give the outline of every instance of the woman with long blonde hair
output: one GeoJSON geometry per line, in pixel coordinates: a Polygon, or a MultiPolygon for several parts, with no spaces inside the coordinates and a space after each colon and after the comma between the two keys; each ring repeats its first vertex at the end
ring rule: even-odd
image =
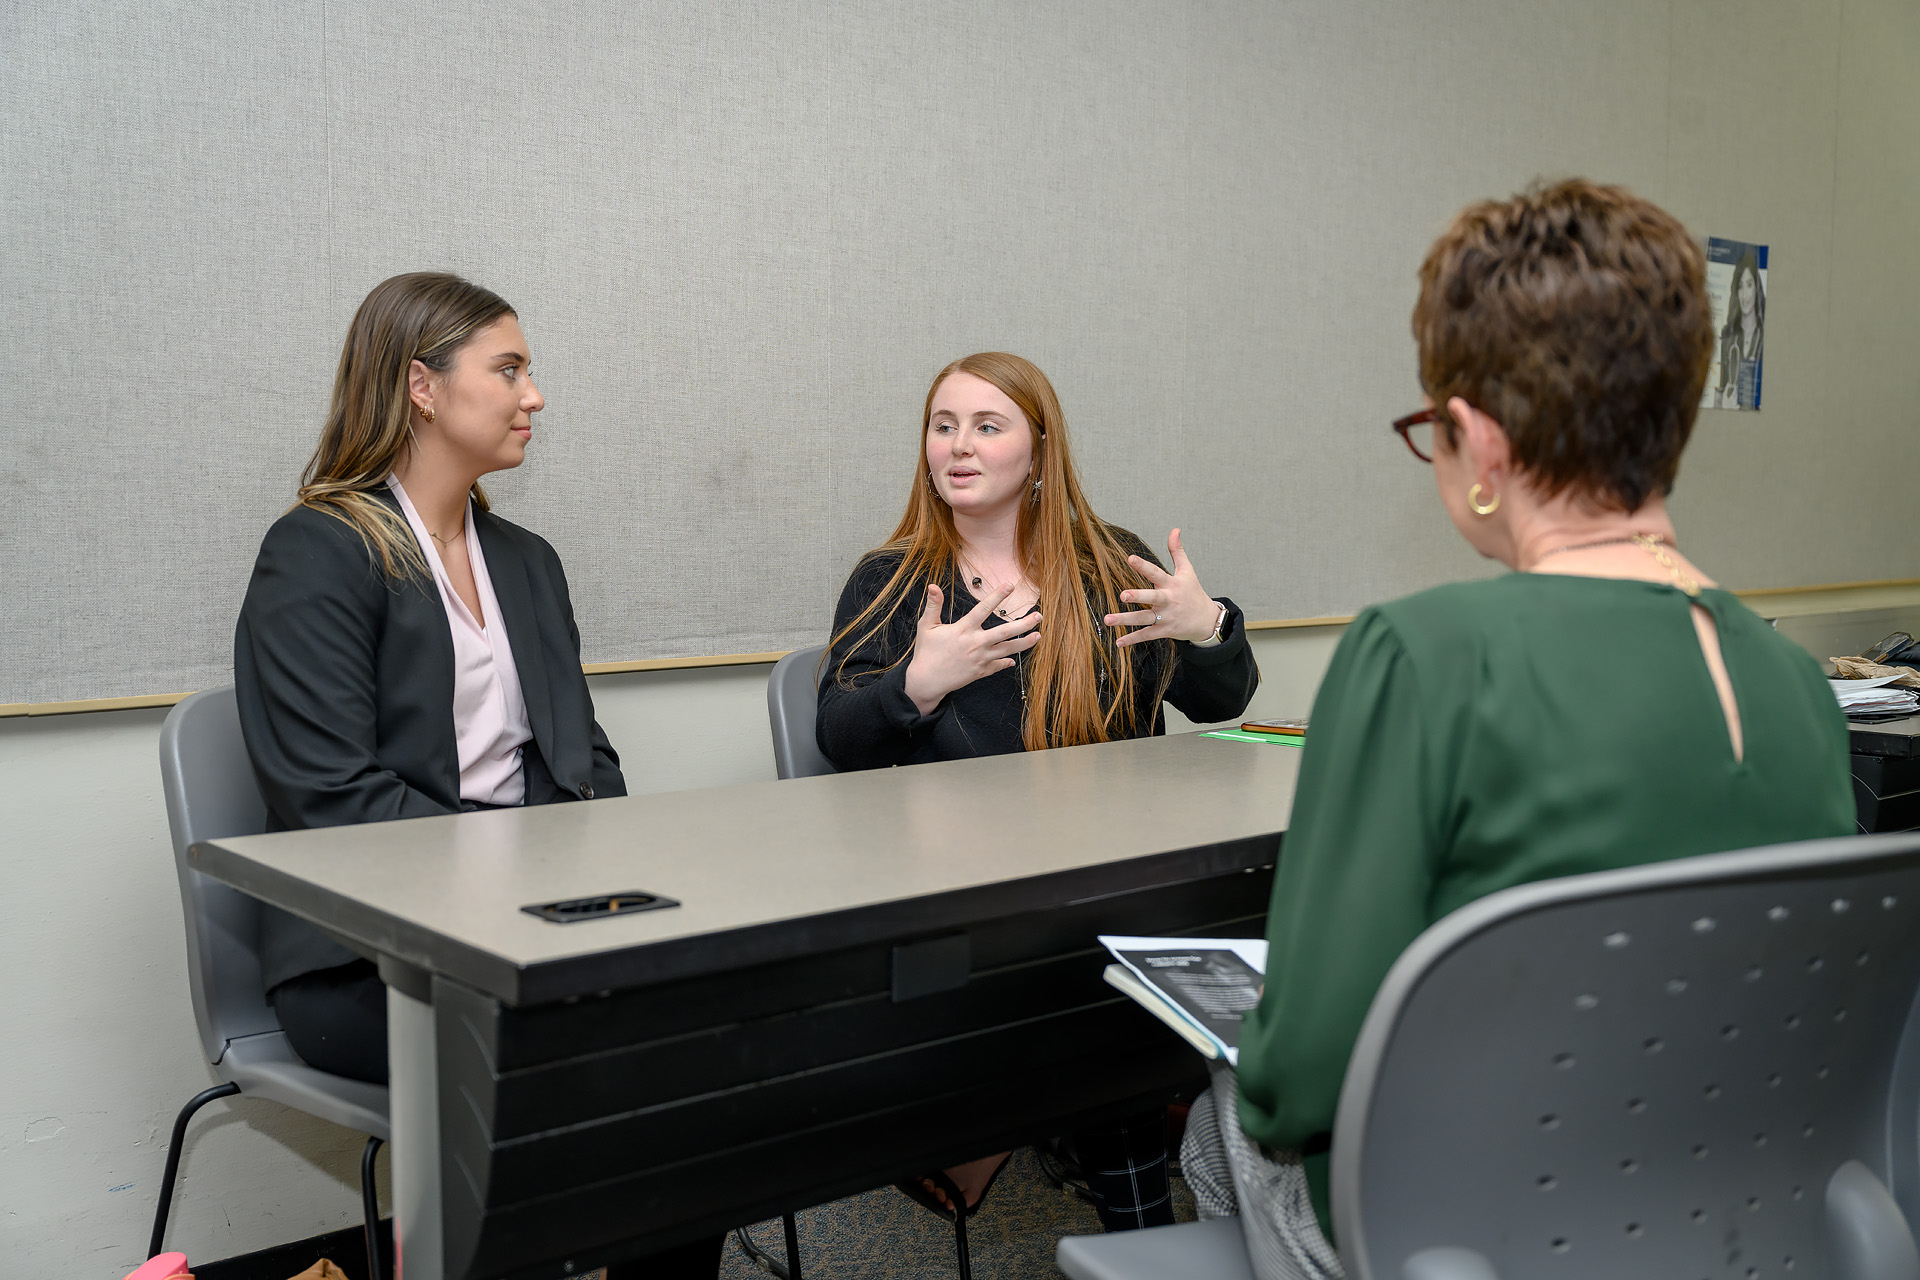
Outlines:
{"type": "MultiPolygon", "coordinates": [[[[1015,355],[990,351],[959,359],[938,372],[928,392],[906,509],[889,542],[863,556],[843,589],[819,686],[816,732],[821,751],[843,771],[1128,739],[1164,732],[1163,702],[1204,724],[1239,717],[1260,678],[1236,606],[1204,590],[1174,529],[1168,540],[1170,570],[1133,533],[1100,520],[1080,487],[1064,415],[1051,383],[1035,365],[1015,355]]],[[[1155,1110],[1113,1131],[1078,1135],[1073,1142],[1103,1221],[1110,1230],[1172,1221],[1165,1174],[1164,1112],[1155,1110]]],[[[903,1185],[902,1190],[957,1221],[976,1209],[1003,1160],[1002,1153],[903,1185]]]]}
{"type": "MultiPolygon", "coordinates": [[[[325,422],[293,507],[267,530],[234,634],[235,687],[242,732],[273,830],[312,828],[623,795],[626,789],[616,755],[593,717],[564,570],[547,541],[493,513],[479,480],[524,461],[544,399],[531,378],[529,346],[513,308],[495,293],[453,275],[422,272],[395,276],[372,289],[349,325],[325,422]]],[[[334,1074],[385,1084],[388,1075],[385,991],[374,965],[301,920],[269,908],[261,923],[262,978],[292,1049],[310,1065],[334,1074]]],[[[711,1277],[718,1267],[719,1236],[610,1273],[711,1277]]]]}

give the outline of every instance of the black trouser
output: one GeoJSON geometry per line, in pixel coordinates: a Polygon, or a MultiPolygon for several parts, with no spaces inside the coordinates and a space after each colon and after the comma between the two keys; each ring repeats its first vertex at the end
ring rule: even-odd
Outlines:
{"type": "MultiPolygon", "coordinates": [[[[315,1069],[375,1084],[389,1083],[386,990],[372,961],[361,961],[301,975],[275,986],[268,996],[297,1055],[315,1069]]],[[[606,1280],[709,1280],[717,1274],[725,1234],[703,1238],[660,1253],[608,1266],[606,1280]]]]}
{"type": "Polygon", "coordinates": [[[386,990],[372,961],[364,960],[302,974],[275,986],[268,995],[294,1051],[303,1061],[319,1070],[375,1084],[388,1084],[388,1035],[386,990]]]}
{"type": "Polygon", "coordinates": [[[1168,1171],[1166,1112],[1162,1107],[1128,1117],[1119,1125],[1076,1133],[1066,1140],[1095,1199],[1095,1206],[1105,1230],[1114,1231],[1173,1224],[1174,1218],[1168,1171]]]}

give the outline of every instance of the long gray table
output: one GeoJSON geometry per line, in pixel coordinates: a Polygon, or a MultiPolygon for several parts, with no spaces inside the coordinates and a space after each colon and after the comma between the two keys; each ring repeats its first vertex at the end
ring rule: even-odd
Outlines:
{"type": "Polygon", "coordinates": [[[191,851],[198,869],[326,928],[379,959],[389,990],[396,1220],[408,1278],[560,1276],[1118,1115],[1201,1075],[1191,1049],[1102,983],[1096,933],[1259,934],[1301,755],[1295,748],[1185,735],[883,771],[205,842],[191,851]],[[527,904],[637,890],[679,900],[672,908],[557,925],[522,911],[527,904]]]}

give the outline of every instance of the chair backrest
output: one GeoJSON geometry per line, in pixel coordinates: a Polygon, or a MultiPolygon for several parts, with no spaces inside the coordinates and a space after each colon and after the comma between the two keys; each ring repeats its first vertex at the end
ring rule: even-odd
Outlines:
{"type": "Polygon", "coordinates": [[[776,662],[769,679],[767,697],[777,776],[782,779],[833,774],[838,770],[819,750],[815,734],[818,672],[826,651],[825,645],[792,651],[776,662]]]}
{"type": "Polygon", "coordinates": [[[1470,904],[1428,929],[1395,964],[1367,1016],[1346,1076],[1334,1137],[1332,1187],[1336,1234],[1353,1278],[1449,1274],[1440,1251],[1470,1249],[1502,1276],[1852,1276],[1894,1260],[1873,1274],[1920,1277],[1909,1221],[1920,1223],[1920,1040],[1913,1016],[1920,987],[1920,835],[1908,834],[1812,841],[1525,885],[1470,904]]]}
{"type": "Polygon", "coordinates": [[[234,687],[224,686],[193,694],[175,706],[161,726],[159,764],[183,906],[188,949],[188,974],[197,1025],[210,1062],[219,1063],[231,1039],[280,1029],[277,1017],[265,998],[258,952],[260,903],[192,869],[188,850],[198,841],[263,832],[267,815],[240,729],[234,687]]]}

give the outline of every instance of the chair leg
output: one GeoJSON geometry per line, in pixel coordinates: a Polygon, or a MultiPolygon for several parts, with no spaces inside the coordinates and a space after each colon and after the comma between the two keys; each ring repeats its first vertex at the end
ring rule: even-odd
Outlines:
{"type": "Polygon", "coordinates": [[[966,1228],[967,1215],[963,1210],[954,1214],[956,1252],[959,1280],[972,1280],[969,1247],[966,1228]]]}
{"type": "Polygon", "coordinates": [[[801,1280],[801,1266],[795,1214],[790,1211],[783,1214],[783,1223],[787,1260],[788,1280],[801,1280]]]}
{"type": "Polygon", "coordinates": [[[241,1093],[239,1085],[229,1082],[203,1091],[187,1102],[177,1116],[173,1128],[158,1201],[148,1257],[158,1256],[161,1250],[187,1124],[192,1116],[202,1107],[211,1101],[241,1093]]]}
{"type": "Polygon", "coordinates": [[[370,1136],[364,1148],[361,1164],[361,1172],[367,1258],[367,1275],[370,1280],[384,1280],[378,1230],[380,1222],[375,1172],[377,1153],[383,1142],[377,1137],[370,1136]]]}

